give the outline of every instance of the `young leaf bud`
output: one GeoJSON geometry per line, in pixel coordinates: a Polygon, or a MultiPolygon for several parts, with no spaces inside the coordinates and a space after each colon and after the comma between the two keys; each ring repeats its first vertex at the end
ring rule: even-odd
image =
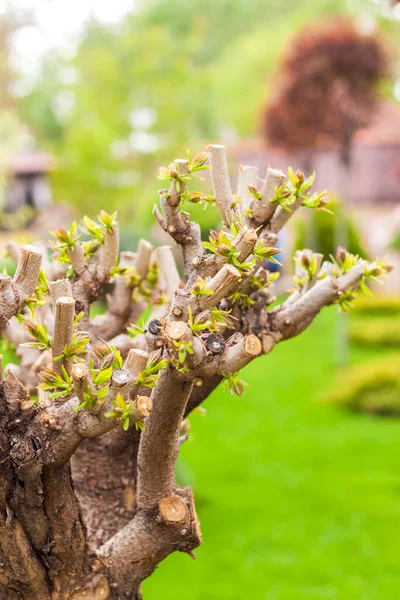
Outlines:
{"type": "Polygon", "coordinates": [[[192,168],[198,168],[204,166],[207,161],[209,157],[209,153],[207,152],[201,152],[194,157],[192,161],[192,168]]]}
{"type": "Polygon", "coordinates": [[[336,251],[336,257],[335,255],[336,260],[339,264],[343,263],[346,259],[347,253],[346,249],[342,246],[338,246],[337,250],[336,251]]]}
{"type": "Polygon", "coordinates": [[[303,253],[301,256],[301,261],[302,265],[306,268],[309,268],[311,263],[310,264],[310,260],[306,253],[303,253]]]}
{"type": "Polygon", "coordinates": [[[247,189],[248,193],[258,199],[262,198],[261,197],[261,194],[254,185],[248,185],[247,189]]]}

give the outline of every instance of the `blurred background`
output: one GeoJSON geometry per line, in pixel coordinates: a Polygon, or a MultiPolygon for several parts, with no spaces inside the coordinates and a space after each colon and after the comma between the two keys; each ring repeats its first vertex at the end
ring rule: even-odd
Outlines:
{"type": "MultiPolygon", "coordinates": [[[[194,2],[177,0],[0,0],[0,250],[9,269],[13,268],[6,254],[7,241],[48,240],[48,230],[104,209],[120,213],[122,248],[133,250],[140,236],[165,243],[150,214],[159,186],[158,167],[186,154],[188,148],[194,155],[210,142],[227,145],[233,183],[240,164],[258,165],[262,176],[268,165],[286,170],[289,165],[306,173],[317,172],[315,190],[328,189],[333,213],[302,210],[279,241],[284,263],[278,289],[282,296],[291,285],[292,255],[297,248],[310,247],[328,257],[341,244],[368,258],[386,257],[395,267],[383,289],[357,301],[351,315],[337,313],[337,307],[325,310],[307,332],[247,367],[242,375],[250,385],[240,400],[218,389],[191,420],[191,442],[183,447],[179,464],[179,481],[194,486],[204,539],[196,563],[184,555],[171,555],[144,586],[145,598],[192,600],[256,598],[266,600],[394,600],[400,597],[400,556],[397,533],[400,523],[400,309],[400,3],[386,0],[201,0],[194,2]]],[[[219,223],[215,209],[193,206],[190,214],[201,223],[204,234],[219,223]]]]}

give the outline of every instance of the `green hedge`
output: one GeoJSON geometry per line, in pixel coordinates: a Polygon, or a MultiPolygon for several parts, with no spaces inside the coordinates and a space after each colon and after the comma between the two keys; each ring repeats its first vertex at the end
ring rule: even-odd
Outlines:
{"type": "Polygon", "coordinates": [[[354,303],[353,313],[354,315],[361,314],[379,316],[385,316],[397,314],[400,316],[400,295],[376,295],[369,297],[360,294],[354,303]]]}
{"type": "Polygon", "coordinates": [[[381,359],[344,368],[338,372],[334,389],[325,396],[326,400],[333,403],[351,410],[379,415],[400,416],[400,354],[389,354],[381,359]]]}
{"type": "Polygon", "coordinates": [[[389,318],[355,319],[350,322],[350,328],[349,333],[350,341],[358,345],[367,346],[392,347],[396,347],[400,349],[400,318],[393,316],[389,318]]]}

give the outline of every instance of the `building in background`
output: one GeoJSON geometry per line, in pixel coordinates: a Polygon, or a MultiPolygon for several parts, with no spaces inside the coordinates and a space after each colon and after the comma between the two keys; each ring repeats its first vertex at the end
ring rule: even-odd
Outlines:
{"type": "MultiPolygon", "coordinates": [[[[392,102],[382,102],[369,127],[358,131],[355,135],[352,146],[347,196],[340,199],[355,217],[360,229],[363,244],[372,256],[387,256],[397,267],[389,279],[391,284],[400,289],[400,267],[398,255],[391,250],[390,245],[396,233],[400,231],[400,107],[392,102]]],[[[237,172],[237,166],[243,164],[256,165],[259,169],[260,177],[264,176],[268,165],[285,170],[289,166],[302,168],[303,156],[294,154],[289,154],[275,148],[268,147],[264,140],[248,140],[230,146],[229,153],[233,173],[237,172]]],[[[315,190],[327,189],[329,195],[336,198],[340,183],[341,173],[338,148],[321,145],[312,155],[312,169],[316,171],[315,190]]],[[[290,235],[286,241],[290,245],[290,235]]]]}
{"type": "Polygon", "coordinates": [[[25,206],[31,207],[37,211],[42,211],[48,208],[52,203],[52,195],[48,175],[53,166],[53,160],[51,156],[45,153],[31,150],[20,152],[13,157],[8,167],[8,183],[5,193],[4,213],[15,213],[25,206]]]}

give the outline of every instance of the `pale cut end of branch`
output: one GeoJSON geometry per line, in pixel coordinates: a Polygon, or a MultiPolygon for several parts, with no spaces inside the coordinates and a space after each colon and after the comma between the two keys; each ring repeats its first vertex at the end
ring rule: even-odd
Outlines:
{"type": "Polygon", "coordinates": [[[54,329],[54,333],[52,343],[53,369],[60,374],[62,371],[62,364],[66,368],[67,372],[70,372],[70,361],[63,360],[55,361],[54,359],[61,355],[63,353],[65,346],[68,346],[71,342],[74,329],[75,305],[75,300],[68,296],[62,296],[56,300],[55,306],[54,329]]]}
{"type": "Polygon", "coordinates": [[[226,215],[232,205],[232,193],[227,162],[226,149],[224,145],[209,145],[208,149],[210,153],[211,175],[213,189],[216,203],[221,214],[223,222],[226,222],[226,215]]]}
{"type": "Polygon", "coordinates": [[[72,288],[70,280],[66,279],[59,279],[49,283],[49,289],[53,304],[54,308],[57,300],[62,297],[72,297],[72,288]]]}
{"type": "Polygon", "coordinates": [[[88,366],[84,363],[76,363],[72,365],[71,374],[74,380],[80,381],[84,379],[88,376],[88,372],[89,372],[88,366]]]}
{"type": "Polygon", "coordinates": [[[178,169],[180,174],[186,174],[189,172],[188,169],[188,159],[175,159],[175,165],[176,165],[178,169]]]}
{"type": "Polygon", "coordinates": [[[15,274],[13,280],[21,295],[22,301],[33,295],[38,279],[41,267],[42,259],[42,252],[35,246],[27,244],[22,246],[15,274]]]}
{"type": "Polygon", "coordinates": [[[133,382],[133,378],[130,372],[124,369],[114,370],[110,382],[110,387],[116,389],[121,390],[125,388],[133,382]]]}
{"type": "Polygon", "coordinates": [[[175,494],[166,497],[160,500],[159,505],[160,516],[165,523],[173,525],[185,522],[188,516],[188,510],[185,503],[181,497],[175,494]]]}
{"type": "Polygon", "coordinates": [[[171,340],[177,341],[183,339],[189,331],[189,327],[187,323],[182,321],[170,321],[165,327],[164,332],[165,336],[171,340]]]}
{"type": "Polygon", "coordinates": [[[130,373],[133,378],[136,378],[140,372],[144,370],[147,364],[149,358],[149,354],[145,351],[138,348],[133,348],[129,350],[128,355],[124,364],[124,370],[130,373]]]}
{"type": "Polygon", "coordinates": [[[189,172],[189,163],[188,159],[175,159],[175,165],[177,166],[178,170],[181,175],[187,175],[189,172]]]}
{"type": "Polygon", "coordinates": [[[246,165],[239,165],[239,171],[237,189],[237,194],[242,200],[242,204],[243,208],[247,208],[250,206],[252,197],[248,192],[248,186],[251,185],[257,188],[258,176],[258,168],[254,166],[246,165]]]}
{"type": "Polygon", "coordinates": [[[245,335],[243,348],[245,355],[252,358],[258,356],[262,350],[262,346],[260,341],[258,337],[253,334],[245,335]]]}
{"type": "Polygon", "coordinates": [[[261,189],[262,198],[253,200],[251,207],[253,219],[258,223],[262,224],[268,221],[274,213],[277,205],[270,202],[270,199],[275,197],[275,188],[280,188],[283,184],[285,180],[285,174],[279,170],[268,167],[266,176],[261,189]]]}
{"type": "Polygon", "coordinates": [[[207,284],[205,287],[213,292],[211,295],[202,296],[199,303],[202,310],[214,307],[226,296],[230,293],[237,283],[242,278],[240,273],[233,265],[226,264],[218,272],[207,284]]]}
{"type": "Polygon", "coordinates": [[[138,248],[136,257],[135,262],[135,267],[139,277],[142,281],[146,277],[148,270],[151,257],[153,251],[153,247],[151,243],[143,239],[139,239],[138,248]]]}
{"type": "Polygon", "coordinates": [[[139,420],[143,419],[149,416],[150,412],[152,409],[152,401],[150,397],[144,396],[137,396],[134,402],[134,409],[137,415],[139,420]]]}
{"type": "Polygon", "coordinates": [[[84,394],[87,390],[89,386],[89,369],[86,363],[73,363],[71,370],[71,375],[73,379],[73,384],[74,390],[81,402],[84,400],[84,394]]]}
{"type": "Polygon", "coordinates": [[[158,247],[154,250],[154,257],[159,266],[159,286],[162,291],[164,291],[170,303],[173,299],[176,291],[180,286],[181,280],[170,245],[166,245],[158,247]]]}

